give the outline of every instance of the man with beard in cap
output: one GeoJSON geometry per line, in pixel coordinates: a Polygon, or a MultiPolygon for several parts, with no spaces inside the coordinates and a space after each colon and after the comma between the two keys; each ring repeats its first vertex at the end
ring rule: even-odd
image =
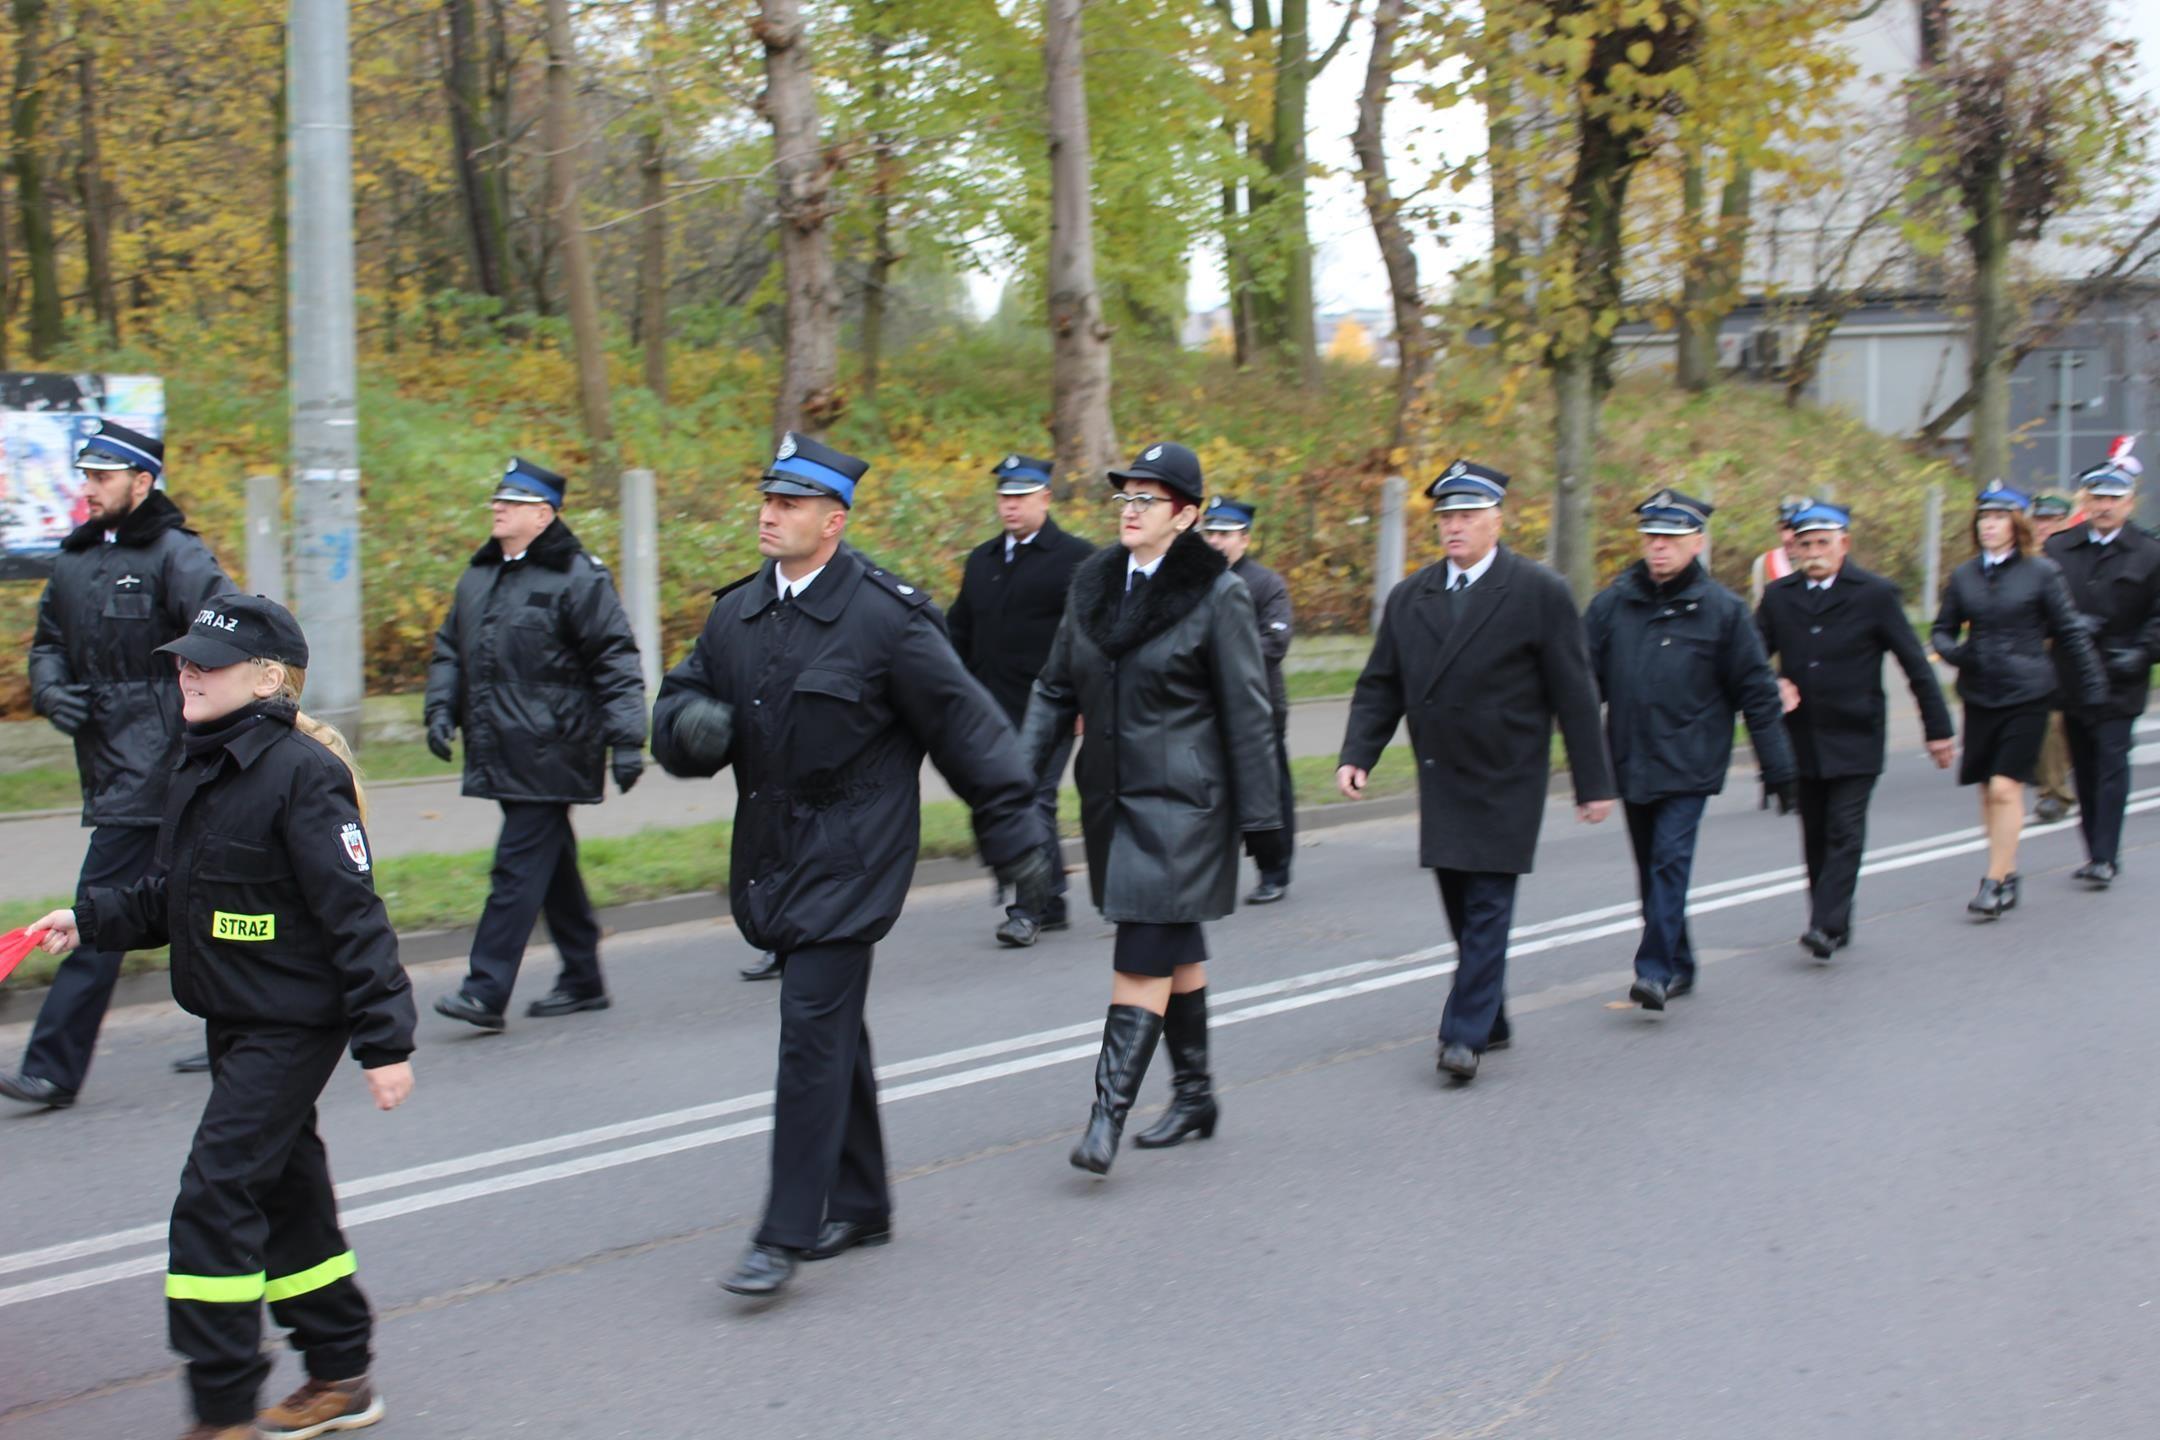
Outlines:
{"type": "MultiPolygon", "coordinates": [[[[966,558],[960,590],[946,617],[951,644],[972,675],[989,691],[1017,732],[1023,720],[1034,680],[1042,669],[1064,614],[1073,570],[1095,547],[1059,528],[1052,518],[1052,461],[1013,453],[992,469],[1001,534],[977,547],[966,558]]],[[[1054,843],[1049,858],[1056,872],[1050,909],[1038,916],[1013,903],[994,933],[1000,943],[1018,948],[1034,944],[1041,932],[1068,928],[1062,851],[1054,843]]],[[[1037,804],[1051,833],[1056,835],[1058,797],[1074,742],[1070,733],[1061,740],[1038,788],[1037,804]]]]}
{"type": "Polygon", "coordinates": [[[722,589],[692,652],[665,677],[654,711],[654,755],[672,775],[705,778],[732,764],[737,796],[730,869],[731,914],[748,940],[781,960],[780,1032],[768,1198],[762,1223],[722,1288],[751,1298],[778,1294],[803,1262],[890,1240],[891,1208],[865,1009],[873,949],[899,919],[920,842],[920,768],[926,754],[973,812],[978,846],[1030,915],[1046,913],[1052,881],[1048,833],[1012,729],[987,691],[962,666],[926,593],[842,543],[866,462],[790,432],[762,478],[757,545],[767,564],[722,589]]]}
{"type": "MultiPolygon", "coordinates": [[[[171,659],[157,649],[185,634],[204,602],[234,587],[159,484],[164,466],[162,441],[113,421],[95,421],[76,458],[89,517],[64,540],[40,603],[28,663],[33,708],[73,741],[83,797],[82,823],[93,830],[78,880],[78,900],[93,887],[126,888],[149,868],[183,726],[171,659]]],[[[0,1075],[0,1096],[57,1109],[72,1105],[86,1077],[95,1043],[124,959],[119,950],[90,947],[75,951],[59,966],[34,1024],[20,1072],[0,1075]]],[[[209,1069],[207,1053],[175,1062],[183,1072],[209,1069]]]]}
{"type": "Polygon", "coordinates": [[[1686,921],[1687,894],[1700,824],[1708,798],[1722,790],[1731,761],[1734,713],[1744,713],[1766,785],[1789,814],[1796,771],[1791,746],[1782,725],[1780,695],[1744,601],[1712,580],[1699,562],[1711,505],[1668,488],[1636,507],[1644,557],[1592,600],[1584,617],[1591,658],[1607,708],[1607,732],[1636,864],[1644,924],[1630,997],[1646,1010],[1663,1011],[1666,1001],[1693,991],[1697,968],[1686,921]]]}

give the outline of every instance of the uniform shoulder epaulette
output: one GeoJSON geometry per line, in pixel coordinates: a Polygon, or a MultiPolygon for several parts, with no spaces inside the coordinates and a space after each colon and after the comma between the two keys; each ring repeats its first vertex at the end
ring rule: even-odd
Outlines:
{"type": "Polygon", "coordinates": [[[606,573],[609,569],[600,558],[588,551],[583,553],[594,569],[606,573]]]}
{"type": "Polygon", "coordinates": [[[736,580],[713,591],[711,596],[716,602],[736,590],[756,579],[762,572],[762,568],[753,571],[736,580]]]}
{"type": "Polygon", "coordinates": [[[885,593],[889,594],[911,608],[919,608],[929,603],[930,597],[922,588],[904,580],[880,566],[868,564],[864,572],[865,579],[885,593]]]}

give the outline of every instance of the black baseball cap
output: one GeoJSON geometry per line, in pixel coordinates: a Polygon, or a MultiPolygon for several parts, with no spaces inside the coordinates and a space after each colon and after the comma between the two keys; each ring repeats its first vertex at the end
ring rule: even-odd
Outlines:
{"type": "Polygon", "coordinates": [[[1193,451],[1182,445],[1163,442],[1148,446],[1126,467],[1109,471],[1108,478],[1112,481],[1153,480],[1197,504],[1204,500],[1205,494],[1201,464],[1193,451]]]}
{"type": "Polygon", "coordinates": [[[158,653],[168,653],[209,670],[260,658],[275,660],[305,670],[310,655],[305,637],[296,619],[285,607],[263,596],[232,593],[211,598],[197,613],[186,634],[158,648],[158,653]]]}

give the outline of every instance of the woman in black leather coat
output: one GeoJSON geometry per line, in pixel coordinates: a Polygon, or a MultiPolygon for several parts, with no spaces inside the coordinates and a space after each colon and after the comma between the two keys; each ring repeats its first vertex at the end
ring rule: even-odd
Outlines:
{"type": "Polygon", "coordinates": [[[2027,497],[1996,480],[1978,494],[1972,530],[1978,553],[1951,573],[1930,638],[1937,656],[1958,670],[1957,689],[1965,704],[1960,784],[1981,784],[1981,815],[1988,842],[1988,869],[1968,910],[1991,921],[2017,904],[2016,855],[2024,811],[2024,786],[2033,780],[2058,682],[2048,643],[2067,661],[2081,693],[2066,698],[2069,707],[2098,703],[2106,698],[2106,677],[2059,569],[2038,551],[2027,497]]]}
{"type": "Polygon", "coordinates": [[[1069,1157],[1074,1167],[1105,1175],[1158,1039],[1167,1045],[1174,1065],[1173,1102],[1160,1123],[1135,1141],[1146,1149],[1211,1135],[1218,1120],[1208,1067],[1204,923],[1235,909],[1240,834],[1264,872],[1285,863],[1273,714],[1253,604],[1243,581],[1193,532],[1204,490],[1199,461],[1182,445],[1157,444],[1108,478],[1118,486],[1119,544],[1096,551],[1075,569],[1065,615],[1031,694],[1020,737],[1024,757],[1039,775],[1078,717],[1086,723],[1075,770],[1093,901],[1116,929],[1114,973],[1088,1129],[1069,1157]]]}

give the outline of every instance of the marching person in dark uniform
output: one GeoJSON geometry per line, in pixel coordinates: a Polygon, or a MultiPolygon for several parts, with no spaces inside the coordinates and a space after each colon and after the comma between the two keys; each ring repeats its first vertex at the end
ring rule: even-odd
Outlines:
{"type": "MultiPolygon", "coordinates": [[[[2035,772],[2034,785],[2035,793],[2034,818],[2042,823],[2052,823],[2065,817],[2077,805],[2063,711],[2051,711],[2047,734],[2035,772]]],[[[2047,543],[2055,535],[2082,523],[2084,519],[2067,496],[2044,492],[2033,497],[2031,513],[2036,541],[2042,554],[2047,554],[2047,543]]]]}
{"type": "Polygon", "coordinates": [[[1052,879],[1047,833],[1013,734],[989,694],[962,666],[927,595],[841,543],[865,462],[789,433],[763,478],[757,546],[769,563],[721,591],[693,652],[665,678],[654,712],[654,755],[671,775],[708,778],[732,763],[738,795],[729,873],[732,914],[748,940],[781,957],[780,1039],[773,1122],[771,1183],[763,1221],[723,1288],[750,1297],[778,1293],[802,1259],[819,1260],[891,1238],[891,1211],[865,1008],[874,945],[890,931],[903,907],[920,843],[920,768],[926,753],[973,812],[979,848],[1030,914],[1044,914],[1052,879]]]}
{"type": "Polygon", "coordinates": [[[1792,749],[1781,723],[1781,697],[1744,601],[1711,579],[1699,561],[1711,504],[1664,489],[1636,508],[1645,556],[1593,599],[1584,616],[1590,655],[1604,699],[1610,748],[1635,859],[1644,924],[1630,997],[1646,1010],[1664,1010],[1666,1000],[1692,992],[1697,968],[1686,921],[1686,902],[1698,834],[1707,799],[1722,790],[1731,761],[1734,712],[1744,714],[1765,784],[1789,814],[1795,771],[1792,749]]]}
{"type": "MultiPolygon", "coordinates": [[[[946,617],[951,643],[970,673],[986,687],[1017,731],[1024,717],[1031,687],[1047,656],[1063,615],[1073,570],[1095,547],[1060,529],[1050,517],[1052,462],[1010,453],[993,470],[1001,535],[976,547],[966,559],[960,591],[946,617]]],[[[1009,906],[995,937],[1006,946],[1031,946],[1043,931],[1067,929],[1063,853],[1053,842],[1054,896],[1046,913],[1033,916],[1017,904],[1009,906]]],[[[1066,734],[1038,788],[1037,803],[1053,836],[1057,833],[1058,797],[1074,738],[1066,734]]]]}
{"type": "MultiPolygon", "coordinates": [[[[2106,673],[2109,694],[2099,707],[2083,711],[2067,708],[2061,716],[2076,784],[2080,823],[2089,860],[2074,875],[2096,889],[2108,887],[2118,874],[2122,825],[2130,786],[2130,758],[2135,722],[2145,713],[2152,666],[2160,657],[2160,542],[2130,523],[2134,508],[2134,476],[2124,467],[2111,461],[2080,476],[2086,522],[2047,541],[2044,553],[2061,569],[2106,673]]],[[[2074,672],[2062,664],[2062,692],[2069,693],[2074,672]]]]}
{"type": "Polygon", "coordinates": [[[500,802],[504,818],[490,876],[490,893],[473,937],[469,976],[458,991],[435,1002],[436,1012],[487,1031],[499,1031],[536,918],[544,912],[562,967],[551,992],[528,1005],[528,1016],[549,1018],[610,1005],[599,962],[600,929],[581,877],[569,807],[602,801],[607,771],[626,794],[642,774],[646,727],[646,701],[639,652],[610,576],[559,517],[566,490],[564,478],[523,459],[512,459],[492,497],[492,533],[459,580],[447,618],[436,638],[424,703],[428,745],[447,762],[455,729],[465,733],[463,795],[500,802]]]}
{"type": "Polygon", "coordinates": [[[411,1093],[415,1012],[397,941],[373,884],[362,796],[342,737],[298,710],[309,647],[286,609],[264,598],[225,594],[206,602],[184,635],[159,649],[177,674],[185,731],[149,873],[124,889],[99,888],[39,921],[46,950],[169,946],[174,1000],[207,1022],[213,1079],[171,1217],[166,1290],[170,1343],[184,1355],[196,1424],[182,1440],[294,1440],[374,1424],[384,1407],[369,1378],[373,1318],[341,1226],[314,1106],[348,1048],[380,1110],[393,1109],[411,1093]],[[272,1366],[260,1343],[264,1301],[303,1357],[308,1380],[277,1406],[258,1414],[258,1393],[272,1366]]]}
{"type": "Polygon", "coordinates": [[[1600,823],[1611,813],[1614,790],[1581,623],[1565,583],[1554,571],[1498,545],[1508,476],[1459,459],[1429,487],[1447,559],[1409,576],[1389,593],[1373,650],[1354,692],[1336,783],[1347,799],[1362,799],[1372,768],[1405,718],[1419,777],[1421,865],[1433,869],[1457,948],[1457,967],[1439,1031],[1439,1071],[1466,1082],[1475,1076],[1482,1053],[1512,1044],[1505,1008],[1506,949],[1519,877],[1530,872],[1547,799],[1554,723],[1565,740],[1580,822],[1600,823]]]}
{"type": "Polygon", "coordinates": [[[1997,479],[1978,493],[1972,531],[1978,554],[1957,567],[1946,582],[1930,640],[1936,655],[1958,671],[1957,689],[1965,704],[1959,784],[1981,786],[1981,816],[1988,843],[1988,868],[1967,911],[1992,921],[2018,904],[2017,847],[2023,820],[2023,786],[2033,778],[2062,664],[2066,706],[2096,706],[2108,697],[2107,677],[2058,566],[2036,553],[2027,497],[1997,479]]]}
{"type": "Polygon", "coordinates": [[[1218,1121],[1208,1061],[1205,923],[1235,909],[1241,834],[1265,870],[1284,863],[1270,702],[1251,595],[1218,553],[1192,533],[1205,494],[1200,462],[1186,446],[1165,443],[1148,446],[1127,468],[1111,471],[1120,542],[1087,558],[1075,574],[1070,605],[1031,698],[1021,737],[1026,762],[1041,776],[1077,715],[1085,724],[1077,772],[1092,900],[1116,930],[1112,982],[1088,1126],[1068,1158],[1076,1168],[1107,1175],[1158,1039],[1167,1042],[1174,1068],[1172,1103],[1157,1127],[1135,1139],[1143,1148],[1176,1145],[1189,1135],[1211,1136],[1218,1121]]]}
{"type": "Polygon", "coordinates": [[[1809,921],[1800,943],[1821,960],[1851,940],[1853,898],[1865,844],[1866,818],[1872,790],[1885,764],[1887,717],[1881,679],[1885,654],[1896,656],[1920,712],[1927,751],[1939,768],[1947,769],[1955,756],[1952,719],[1924,649],[1907,619],[1895,584],[1850,563],[1850,512],[1838,505],[1815,501],[1795,516],[1798,572],[1769,584],[1755,618],[1765,651],[1778,659],[1785,725],[1798,764],[1797,792],[1809,889],[1809,921]]]}
{"type": "Polygon", "coordinates": [[[1247,904],[1266,904],[1281,900],[1286,894],[1295,842],[1295,797],[1287,750],[1288,698],[1282,665],[1293,638],[1293,617],[1288,588],[1281,576],[1249,555],[1255,509],[1247,504],[1218,495],[1210,499],[1201,527],[1203,538],[1229,561],[1231,573],[1244,581],[1253,599],[1274,718],[1282,832],[1279,843],[1284,861],[1278,870],[1262,869],[1255,888],[1244,897],[1247,904]]]}
{"type": "MultiPolygon", "coordinates": [[[[149,865],[182,725],[170,661],[156,649],[183,634],[205,601],[232,588],[215,559],[157,484],[163,470],[163,443],[116,423],[103,422],[77,455],[89,517],[64,540],[40,603],[28,662],[32,706],[73,739],[83,798],[82,823],[93,830],[78,881],[78,900],[93,886],[126,886],[141,877],[149,865]]],[[[0,1096],[61,1109],[73,1103],[86,1078],[98,1033],[124,958],[117,948],[81,948],[59,966],[31,1032],[20,1073],[0,1076],[0,1096]]],[[[177,1070],[207,1069],[205,1056],[177,1061],[177,1070]]]]}

